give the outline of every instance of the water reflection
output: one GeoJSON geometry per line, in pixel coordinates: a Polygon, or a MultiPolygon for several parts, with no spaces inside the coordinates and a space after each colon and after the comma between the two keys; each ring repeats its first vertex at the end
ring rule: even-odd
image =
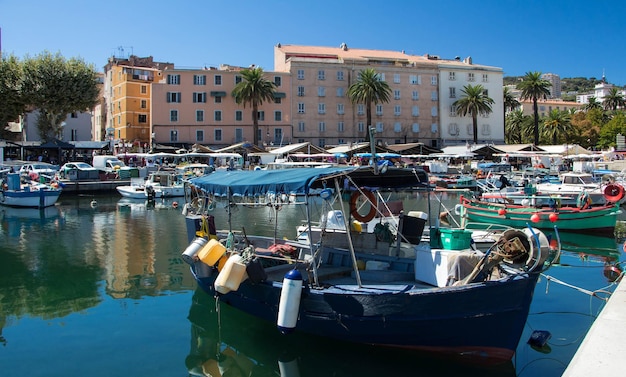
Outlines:
{"type": "Polygon", "coordinates": [[[191,348],[185,362],[190,375],[199,376],[321,376],[329,375],[338,376],[357,376],[412,375],[437,376],[452,375],[475,376],[515,376],[515,370],[511,362],[487,366],[479,366],[449,359],[444,360],[428,355],[402,350],[363,346],[328,340],[297,333],[286,336],[280,334],[274,325],[257,319],[224,304],[216,305],[216,300],[198,288],[193,296],[188,318],[191,325],[191,348]]]}

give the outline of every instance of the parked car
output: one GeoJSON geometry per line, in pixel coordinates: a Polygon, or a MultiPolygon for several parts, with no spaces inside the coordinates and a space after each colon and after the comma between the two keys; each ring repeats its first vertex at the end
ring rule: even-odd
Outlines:
{"type": "Polygon", "coordinates": [[[22,175],[28,175],[32,178],[37,179],[41,175],[51,178],[56,174],[59,169],[59,166],[43,162],[26,163],[20,167],[19,172],[22,175]]]}
{"type": "Polygon", "coordinates": [[[76,180],[98,180],[99,176],[100,170],[84,162],[68,162],[61,167],[59,171],[59,176],[61,179],[76,180]]]}

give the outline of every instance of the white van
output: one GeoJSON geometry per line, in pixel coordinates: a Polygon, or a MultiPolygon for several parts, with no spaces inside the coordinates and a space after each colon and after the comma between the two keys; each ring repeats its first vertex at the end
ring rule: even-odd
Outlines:
{"type": "Polygon", "coordinates": [[[96,168],[108,172],[113,172],[118,170],[124,167],[126,167],[125,163],[114,156],[108,155],[97,155],[93,157],[93,161],[92,165],[96,168]]]}

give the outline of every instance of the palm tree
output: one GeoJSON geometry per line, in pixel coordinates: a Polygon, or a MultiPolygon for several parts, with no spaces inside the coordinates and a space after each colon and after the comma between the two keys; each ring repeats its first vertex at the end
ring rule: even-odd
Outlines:
{"type": "Polygon", "coordinates": [[[544,137],[552,140],[552,144],[556,146],[558,137],[565,134],[566,139],[571,127],[571,121],[570,116],[567,111],[560,111],[554,108],[545,119],[543,123],[543,133],[544,137]]]}
{"type": "Polygon", "coordinates": [[[602,109],[602,106],[600,102],[599,103],[595,97],[591,97],[588,99],[588,103],[587,103],[581,108],[585,111],[587,111],[595,109],[602,109]]]}
{"type": "Polygon", "coordinates": [[[473,140],[474,144],[477,144],[478,138],[478,122],[477,120],[478,114],[487,115],[492,112],[492,105],[494,104],[494,100],[486,95],[486,91],[482,85],[473,86],[468,84],[460,91],[464,94],[452,104],[456,109],[456,113],[461,116],[471,115],[473,127],[473,140]]]}
{"type": "Polygon", "coordinates": [[[611,88],[606,96],[605,96],[603,101],[605,110],[612,110],[614,111],[620,108],[625,107],[625,101],[624,97],[617,88],[611,88]]]}
{"type": "Polygon", "coordinates": [[[504,130],[506,136],[506,127],[507,111],[513,111],[517,109],[520,105],[520,103],[511,91],[509,87],[505,86],[503,88],[503,98],[504,110],[503,114],[504,118],[504,130]]]}
{"type": "Polygon", "coordinates": [[[388,103],[390,98],[391,90],[387,82],[383,81],[374,68],[367,68],[360,71],[358,78],[348,89],[348,96],[353,104],[365,104],[366,108],[366,117],[367,125],[366,140],[370,142],[370,135],[369,128],[372,122],[372,103],[376,104],[383,103],[388,103]]]}
{"type": "Polygon", "coordinates": [[[539,122],[538,105],[537,103],[538,99],[546,99],[550,93],[550,87],[551,85],[548,81],[541,78],[541,72],[534,72],[527,72],[523,78],[523,81],[517,85],[517,89],[521,89],[521,99],[525,100],[527,99],[531,99],[533,103],[534,123],[533,133],[534,135],[534,144],[539,145],[539,122]]]}
{"type": "Polygon", "coordinates": [[[276,87],[275,83],[265,78],[263,69],[259,67],[244,69],[240,72],[243,80],[236,85],[231,94],[234,98],[237,104],[243,104],[244,108],[248,103],[252,108],[253,130],[253,143],[255,146],[259,144],[258,127],[258,108],[265,101],[269,102],[274,100],[275,91],[276,87]]]}
{"type": "Polygon", "coordinates": [[[532,120],[529,116],[525,115],[521,109],[510,112],[506,117],[505,130],[505,142],[509,144],[518,144],[523,143],[526,138],[525,136],[529,123],[532,127],[532,120]]]}

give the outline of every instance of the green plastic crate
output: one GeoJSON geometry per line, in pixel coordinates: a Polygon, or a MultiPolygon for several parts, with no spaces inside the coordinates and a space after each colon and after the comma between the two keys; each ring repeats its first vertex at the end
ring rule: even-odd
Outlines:
{"type": "Polygon", "coordinates": [[[452,250],[461,250],[465,249],[470,248],[471,242],[471,236],[472,232],[464,229],[459,229],[439,228],[440,238],[443,249],[452,250]]]}

